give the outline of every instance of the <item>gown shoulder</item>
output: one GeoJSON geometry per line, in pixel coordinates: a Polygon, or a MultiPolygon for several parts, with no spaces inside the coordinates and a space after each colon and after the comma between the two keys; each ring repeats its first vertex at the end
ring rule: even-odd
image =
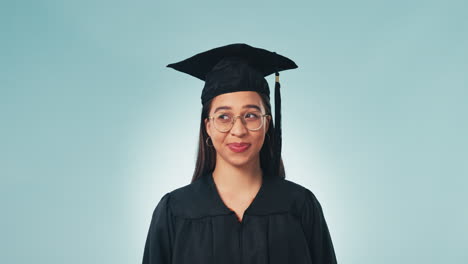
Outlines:
{"type": "Polygon", "coordinates": [[[146,240],[143,256],[142,264],[157,263],[171,263],[172,254],[173,250],[174,232],[175,229],[173,216],[170,204],[170,193],[166,193],[160,200],[153,212],[149,229],[146,240]]]}
{"type": "Polygon", "coordinates": [[[330,233],[324,214],[323,209],[319,201],[312,191],[305,189],[305,195],[301,211],[301,225],[306,237],[313,263],[325,263],[336,264],[337,261],[330,233]]]}

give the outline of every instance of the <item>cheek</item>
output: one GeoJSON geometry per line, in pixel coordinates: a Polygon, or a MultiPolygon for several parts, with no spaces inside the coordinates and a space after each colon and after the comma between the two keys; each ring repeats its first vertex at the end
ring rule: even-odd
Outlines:
{"type": "Polygon", "coordinates": [[[223,145],[224,143],[225,137],[226,135],[222,133],[216,131],[212,131],[212,138],[213,144],[215,147],[219,147],[223,145]]]}
{"type": "Polygon", "coordinates": [[[255,152],[259,152],[262,147],[263,146],[266,135],[265,136],[263,131],[257,131],[259,132],[252,133],[250,139],[250,140],[253,144],[254,149],[255,147],[255,152]]]}
{"type": "Polygon", "coordinates": [[[259,133],[256,137],[256,141],[260,149],[263,146],[265,137],[267,135],[263,134],[265,132],[263,132],[259,133]]]}

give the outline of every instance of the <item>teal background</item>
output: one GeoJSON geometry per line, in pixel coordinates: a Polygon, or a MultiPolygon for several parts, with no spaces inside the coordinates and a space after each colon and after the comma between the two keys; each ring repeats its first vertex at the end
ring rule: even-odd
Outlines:
{"type": "MultiPolygon", "coordinates": [[[[300,68],[281,73],[283,106],[283,153],[288,179],[312,189],[321,203],[330,229],[339,263],[468,263],[468,161],[467,89],[468,85],[468,22],[466,1],[229,1],[118,1],[102,0],[62,1],[19,1],[1,1],[0,8],[0,252],[0,263],[140,263],[152,211],[163,194],[190,182],[196,151],[202,82],[165,66],[211,48],[240,41],[274,51],[294,59],[300,68]]],[[[274,76],[267,76],[272,88],[274,76]]]]}

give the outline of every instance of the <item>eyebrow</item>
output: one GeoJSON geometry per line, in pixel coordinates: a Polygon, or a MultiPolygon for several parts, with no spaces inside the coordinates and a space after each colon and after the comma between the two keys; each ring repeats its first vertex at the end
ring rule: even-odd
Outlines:
{"type": "MultiPolygon", "coordinates": [[[[259,110],[257,111],[261,111],[260,107],[256,105],[252,104],[249,104],[245,105],[241,108],[253,108],[259,110]]],[[[219,106],[221,107],[217,107],[214,112],[215,113],[220,110],[232,110],[232,108],[228,106],[219,106]]]]}

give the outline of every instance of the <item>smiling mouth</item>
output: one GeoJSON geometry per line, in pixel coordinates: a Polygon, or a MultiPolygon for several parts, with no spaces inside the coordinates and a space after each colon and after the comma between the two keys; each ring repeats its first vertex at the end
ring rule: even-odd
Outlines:
{"type": "Polygon", "coordinates": [[[234,152],[238,153],[243,152],[249,148],[251,144],[245,143],[230,143],[232,144],[228,144],[229,149],[234,152]]]}

